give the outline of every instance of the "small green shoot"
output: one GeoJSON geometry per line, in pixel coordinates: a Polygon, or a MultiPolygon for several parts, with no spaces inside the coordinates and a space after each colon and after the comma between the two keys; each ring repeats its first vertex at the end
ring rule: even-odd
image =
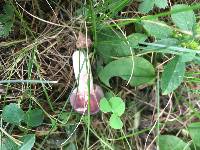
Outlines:
{"type": "Polygon", "coordinates": [[[102,98],[100,102],[100,110],[105,113],[112,112],[112,108],[109,103],[109,102],[106,98],[102,98]]]}
{"type": "Polygon", "coordinates": [[[123,124],[120,118],[120,117],[115,114],[112,114],[109,121],[109,125],[114,129],[121,129],[123,126],[123,124]]]}
{"type": "Polygon", "coordinates": [[[106,113],[110,112],[111,114],[110,120],[109,121],[109,125],[114,129],[121,129],[123,126],[123,124],[120,118],[120,116],[124,113],[125,109],[125,104],[121,98],[119,97],[113,97],[108,100],[106,98],[102,98],[100,102],[100,110],[105,113],[106,113]]]}

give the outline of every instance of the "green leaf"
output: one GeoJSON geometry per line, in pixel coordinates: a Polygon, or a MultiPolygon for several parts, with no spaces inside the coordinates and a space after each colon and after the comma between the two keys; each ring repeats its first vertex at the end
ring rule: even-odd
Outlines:
{"type": "Polygon", "coordinates": [[[140,4],[138,10],[139,8],[139,12],[143,13],[147,13],[153,9],[154,4],[154,0],[143,0],[140,4]]]}
{"type": "Polygon", "coordinates": [[[107,99],[109,99],[115,96],[115,94],[111,91],[107,92],[104,94],[105,95],[103,96],[107,99]]]}
{"type": "Polygon", "coordinates": [[[166,0],[155,0],[155,5],[160,8],[166,8],[168,5],[168,1],[166,0]]]}
{"type": "Polygon", "coordinates": [[[177,39],[173,38],[164,38],[166,39],[162,39],[155,42],[155,43],[160,44],[162,44],[168,46],[172,46],[177,45],[179,41],[177,39]]]}
{"type": "MultiPolygon", "coordinates": [[[[165,53],[174,54],[181,54],[177,52],[175,48],[177,48],[174,46],[178,45],[179,41],[177,39],[171,38],[165,38],[160,40],[159,40],[153,43],[145,43],[149,45],[143,48],[145,49],[140,53],[145,52],[154,52],[159,53],[159,52],[163,54],[165,53]]],[[[178,48],[182,49],[179,47],[178,47],[178,48]]],[[[143,44],[145,44],[144,42],[143,44]]]]}
{"type": "Polygon", "coordinates": [[[68,145],[63,147],[63,150],[77,150],[76,145],[73,143],[69,143],[68,145]]]}
{"type": "Polygon", "coordinates": [[[24,115],[25,115],[22,109],[18,107],[18,105],[14,103],[12,103],[8,105],[3,108],[2,116],[4,120],[5,121],[9,123],[16,124],[14,125],[19,125],[22,120],[24,119],[24,115]]]}
{"type": "Polygon", "coordinates": [[[31,127],[36,127],[42,124],[44,119],[44,115],[42,110],[40,109],[32,109],[34,110],[29,110],[26,112],[25,119],[26,124],[31,127]]]}
{"type": "Polygon", "coordinates": [[[192,141],[196,146],[200,147],[200,133],[199,135],[200,131],[200,122],[194,122],[196,123],[191,123],[188,127],[189,133],[192,139],[192,141]]]}
{"type": "Polygon", "coordinates": [[[4,5],[4,14],[2,15],[0,15],[0,37],[4,37],[8,36],[10,32],[14,22],[14,10],[11,5],[9,5],[8,3],[4,5]]]}
{"type": "Polygon", "coordinates": [[[167,135],[162,135],[160,136],[159,137],[159,146],[160,150],[190,150],[189,146],[190,145],[186,143],[179,138],[175,136],[167,135]]]}
{"type": "MultiPolygon", "coordinates": [[[[109,80],[113,77],[120,77],[123,79],[128,81],[130,79],[132,72],[132,70],[133,62],[131,57],[127,58],[122,58],[111,62],[107,65],[100,71],[99,76],[100,80],[106,85],[110,87],[109,80]]],[[[146,83],[149,84],[150,84],[154,81],[155,77],[155,71],[151,63],[150,63],[145,59],[141,57],[133,57],[134,62],[134,66],[133,73],[130,83],[130,85],[134,86],[138,86],[146,83]]]]}
{"type": "MultiPolygon", "coordinates": [[[[16,144],[11,140],[9,138],[1,138],[0,147],[1,150],[16,150],[18,145],[16,144]]],[[[0,136],[2,137],[2,135],[0,136]]]]}
{"type": "Polygon", "coordinates": [[[100,110],[105,113],[113,111],[112,110],[112,109],[107,99],[106,98],[102,98],[100,101],[100,110]]]}
{"type": "Polygon", "coordinates": [[[97,52],[103,59],[106,64],[114,59],[111,57],[123,57],[131,55],[130,47],[133,48],[137,46],[139,42],[141,42],[145,41],[147,37],[143,34],[137,33],[132,34],[127,37],[127,39],[123,36],[121,32],[116,31],[109,29],[105,29],[98,31],[97,48],[97,52]]]}
{"type": "Polygon", "coordinates": [[[123,126],[123,124],[120,118],[118,118],[120,117],[115,114],[112,114],[109,121],[110,126],[114,129],[121,129],[123,126]]]}
{"type": "Polygon", "coordinates": [[[149,43],[150,45],[146,47],[145,47],[144,51],[161,52],[164,53],[174,53],[169,49],[167,48],[170,46],[174,46],[178,44],[178,40],[173,38],[164,38],[166,39],[162,39],[157,41],[153,43],[149,43]],[[162,47],[153,46],[154,44],[156,45],[158,44],[164,46],[161,48],[162,47]]]}
{"type": "Polygon", "coordinates": [[[8,3],[7,3],[4,5],[4,9],[3,7],[5,15],[8,17],[7,19],[12,19],[14,11],[13,7],[8,3]],[[9,18],[9,17],[10,17],[11,18],[9,18]]]}
{"type": "Polygon", "coordinates": [[[183,62],[187,62],[191,61],[195,58],[196,54],[197,53],[185,53],[180,56],[181,58],[182,63],[183,62]]]}
{"type": "Polygon", "coordinates": [[[19,148],[19,150],[31,150],[34,145],[35,141],[35,135],[33,134],[28,134],[24,136],[20,139],[23,143],[19,148]]]}
{"type": "MultiPolygon", "coordinates": [[[[193,31],[194,26],[196,22],[196,18],[194,13],[193,10],[189,10],[180,12],[175,13],[172,13],[171,17],[173,22],[174,22],[176,26],[183,30],[189,31],[193,31]]],[[[177,4],[179,5],[175,5],[172,7],[172,11],[174,12],[175,11],[179,11],[190,7],[190,6],[183,4],[177,4]]]]}
{"type": "Polygon", "coordinates": [[[0,37],[4,37],[8,36],[10,32],[13,25],[13,22],[7,21],[9,22],[7,22],[4,24],[3,25],[0,21],[0,37]]]}
{"type": "Polygon", "coordinates": [[[118,116],[120,116],[124,113],[125,109],[125,104],[121,98],[119,97],[112,97],[109,101],[110,104],[112,109],[112,112],[118,116]]]}
{"type": "Polygon", "coordinates": [[[170,26],[169,26],[163,22],[159,21],[151,20],[144,20],[143,22],[142,20],[143,26],[149,34],[156,37],[157,38],[161,38],[159,39],[166,38],[172,35],[172,31],[173,31],[170,26]]]}
{"type": "Polygon", "coordinates": [[[127,38],[129,43],[132,48],[137,48],[138,44],[145,41],[147,38],[147,36],[143,34],[139,33],[132,33],[134,34],[130,34],[127,38]]]}
{"type": "Polygon", "coordinates": [[[181,83],[183,80],[185,72],[185,63],[181,61],[181,57],[177,56],[171,60],[164,68],[164,71],[162,75],[161,82],[161,86],[163,95],[166,95],[170,93],[176,89],[181,83]]]}
{"type": "Polygon", "coordinates": [[[120,11],[131,2],[133,1],[131,0],[122,0],[124,1],[120,0],[110,0],[109,5],[105,7],[109,8],[111,14],[114,15],[115,15],[120,11]]]}
{"type": "Polygon", "coordinates": [[[151,45],[146,47],[144,50],[145,51],[154,50],[152,51],[159,52],[157,51],[161,52],[159,51],[165,52],[170,51],[172,50],[168,50],[169,45],[170,46],[174,46],[178,44],[178,40],[173,38],[164,38],[166,39],[162,39],[155,42],[153,43],[148,43],[151,44],[151,45]],[[163,45],[164,48],[157,47],[155,46],[150,46],[153,45],[154,44],[159,44],[163,45]]]}
{"type": "Polygon", "coordinates": [[[105,63],[107,63],[113,60],[111,57],[113,56],[115,57],[126,56],[130,55],[130,46],[128,46],[125,40],[125,38],[122,34],[122,33],[117,31],[111,30],[107,30],[103,29],[105,30],[101,30],[98,32],[97,47],[97,52],[103,59],[105,63]]]}

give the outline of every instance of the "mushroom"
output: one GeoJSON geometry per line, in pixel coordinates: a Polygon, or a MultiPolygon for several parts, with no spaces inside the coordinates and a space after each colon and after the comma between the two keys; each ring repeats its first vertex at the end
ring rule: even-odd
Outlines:
{"type": "Polygon", "coordinates": [[[93,84],[93,78],[91,73],[91,69],[89,59],[87,58],[85,53],[81,51],[75,51],[73,54],[72,58],[73,62],[73,68],[75,76],[75,78],[77,82],[77,86],[72,92],[70,96],[70,102],[74,110],[79,113],[84,114],[88,112],[89,90],[90,92],[90,114],[94,114],[98,112],[99,110],[99,105],[100,99],[104,96],[103,91],[101,87],[95,84],[93,84]],[[90,82],[90,88],[89,86],[88,82],[89,84],[90,82]]]}

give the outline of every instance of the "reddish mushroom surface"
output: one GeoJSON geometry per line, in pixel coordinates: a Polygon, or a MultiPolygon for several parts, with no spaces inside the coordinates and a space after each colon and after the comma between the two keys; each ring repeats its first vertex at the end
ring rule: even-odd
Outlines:
{"type": "MultiPolygon", "coordinates": [[[[70,101],[72,106],[75,111],[80,113],[83,114],[88,113],[88,102],[89,100],[88,101],[89,96],[88,98],[88,93],[85,93],[83,94],[77,91],[77,87],[72,93],[70,97],[70,101]]],[[[100,100],[104,95],[102,90],[100,86],[96,85],[94,85],[94,90],[90,92],[90,114],[94,114],[98,112],[99,110],[99,104],[100,100]]]]}

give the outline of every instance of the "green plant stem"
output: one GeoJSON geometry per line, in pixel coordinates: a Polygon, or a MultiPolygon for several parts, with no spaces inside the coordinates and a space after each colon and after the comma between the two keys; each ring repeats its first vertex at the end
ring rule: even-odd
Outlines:
{"type": "Polygon", "coordinates": [[[184,8],[183,10],[183,8],[175,10],[172,10],[157,14],[153,15],[148,15],[140,18],[140,17],[129,19],[122,19],[118,21],[120,22],[115,24],[109,25],[106,26],[123,26],[127,25],[131,23],[134,23],[139,22],[143,20],[155,19],[161,17],[167,16],[175,13],[178,13],[191,10],[196,10],[200,8],[200,3],[199,3],[192,5],[189,7],[184,8]]]}
{"type": "Polygon", "coordinates": [[[96,132],[94,130],[90,129],[90,130],[100,141],[101,142],[107,146],[110,150],[114,150],[114,149],[109,143],[105,142],[102,138],[98,136],[96,132]]]}
{"type": "MultiPolygon", "coordinates": [[[[91,99],[90,92],[90,80],[88,80],[88,102],[87,106],[88,110],[88,117],[87,115],[88,119],[88,121],[87,119],[88,122],[87,127],[88,125],[87,138],[87,148],[89,148],[89,144],[90,130],[90,103],[91,99]]],[[[89,70],[88,79],[90,79],[90,72],[89,70]]]]}
{"type": "MultiPolygon", "coordinates": [[[[157,147],[159,145],[159,141],[160,129],[160,117],[159,119],[160,113],[160,81],[159,72],[158,70],[157,76],[156,91],[156,96],[157,110],[157,115],[158,113],[157,117],[158,115],[157,128],[157,147]]],[[[156,148],[159,149],[159,147],[156,148]]]]}
{"type": "Polygon", "coordinates": [[[34,84],[38,83],[45,84],[55,84],[59,82],[57,81],[52,81],[38,80],[2,80],[1,82],[0,80],[0,84],[4,84],[11,83],[9,84],[14,83],[27,83],[34,84]]]}
{"type": "Polygon", "coordinates": [[[93,5],[93,1],[92,0],[88,1],[90,2],[90,10],[92,22],[92,26],[93,38],[94,44],[93,42],[94,48],[94,53],[95,51],[97,39],[96,24],[96,16],[93,5]]]}
{"type": "Polygon", "coordinates": [[[126,141],[130,150],[132,150],[131,146],[128,140],[125,135],[124,131],[121,129],[121,131],[124,137],[125,137],[125,141],[126,141]]]}

